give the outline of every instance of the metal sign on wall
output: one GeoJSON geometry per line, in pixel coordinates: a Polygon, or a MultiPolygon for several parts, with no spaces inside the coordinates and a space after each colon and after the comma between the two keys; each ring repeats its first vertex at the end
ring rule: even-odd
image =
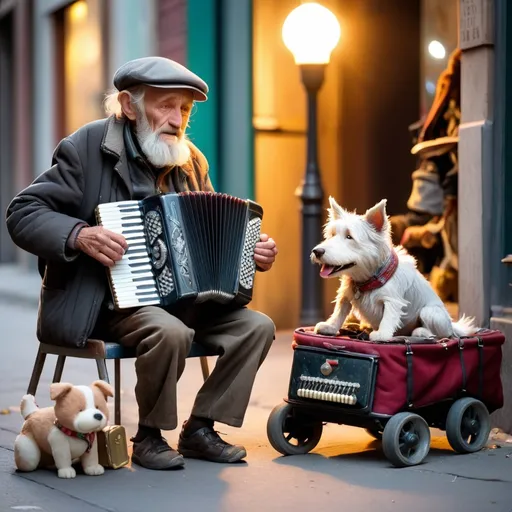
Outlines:
{"type": "Polygon", "coordinates": [[[460,48],[463,50],[485,45],[494,45],[494,0],[460,0],[460,48]]]}

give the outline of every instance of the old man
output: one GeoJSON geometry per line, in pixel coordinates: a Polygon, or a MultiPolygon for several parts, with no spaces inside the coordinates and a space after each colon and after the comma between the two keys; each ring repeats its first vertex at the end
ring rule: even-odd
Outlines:
{"type": "MultiPolygon", "coordinates": [[[[93,335],[137,348],[135,393],[139,410],[139,426],[133,441],[133,462],[149,469],[182,468],[186,456],[227,463],[239,461],[247,455],[244,447],[226,443],[214,429],[214,422],[241,427],[256,374],[266,356],[274,338],[275,325],[267,316],[249,309],[206,304],[192,307],[177,306],[169,309],[149,306],[120,311],[114,310],[105,269],[121,259],[128,246],[124,237],[94,224],[94,208],[101,203],[143,198],[159,193],[189,191],[213,191],[205,157],[185,136],[193,104],[207,100],[208,86],[201,78],[176,62],[158,56],[133,60],[120,67],[114,77],[115,92],[105,101],[109,117],[88,124],[62,140],[54,152],[51,167],[14,198],[7,211],[7,225],[13,241],[20,247],[38,257],[43,278],[37,333],[39,340],[49,344],[81,346],[93,335]],[[183,423],[177,451],[170,447],[160,432],[178,427],[176,388],[193,340],[217,351],[220,355],[213,371],[198,393],[189,419],[183,423]]],[[[253,255],[259,271],[269,271],[278,253],[274,241],[263,233],[253,255]]]]}

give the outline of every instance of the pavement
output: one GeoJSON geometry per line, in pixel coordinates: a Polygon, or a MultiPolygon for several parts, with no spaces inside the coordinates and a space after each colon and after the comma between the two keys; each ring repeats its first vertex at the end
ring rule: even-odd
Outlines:
{"type": "MultiPolygon", "coordinates": [[[[22,424],[18,405],[27,387],[37,348],[35,330],[40,279],[38,275],[18,268],[0,266],[0,322],[4,349],[0,361],[0,512],[15,510],[33,510],[47,512],[88,512],[95,511],[156,512],[173,510],[250,511],[268,510],[273,511],[343,510],[357,512],[377,508],[381,511],[421,511],[512,512],[512,441],[506,435],[495,434],[484,450],[476,454],[456,455],[449,446],[443,432],[432,429],[431,451],[422,465],[396,470],[383,456],[380,444],[359,428],[327,424],[319,445],[308,455],[283,457],[270,446],[266,434],[266,423],[270,412],[286,395],[291,364],[291,332],[279,332],[271,350],[257,377],[243,427],[239,429],[216,425],[229,442],[245,444],[248,452],[246,462],[229,466],[189,459],[184,470],[168,472],[154,472],[132,465],[116,470],[107,470],[103,476],[91,477],[79,473],[74,480],[61,480],[50,470],[40,470],[30,473],[16,473],[13,458],[13,442],[22,424]]],[[[129,436],[134,434],[137,422],[137,410],[133,392],[135,381],[133,360],[122,361],[122,422],[129,436]]],[[[180,422],[186,420],[202,378],[198,359],[189,361],[178,387],[180,422]]],[[[66,362],[63,380],[86,384],[97,378],[94,361],[71,359],[66,362]]],[[[48,391],[56,358],[48,355],[37,395],[39,406],[51,405],[48,391]]],[[[176,447],[179,431],[164,433],[171,444],[176,447]]]]}

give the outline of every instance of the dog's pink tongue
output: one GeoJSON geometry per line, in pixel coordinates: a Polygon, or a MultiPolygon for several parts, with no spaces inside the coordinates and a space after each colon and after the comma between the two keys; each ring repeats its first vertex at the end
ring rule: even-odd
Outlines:
{"type": "Polygon", "coordinates": [[[323,264],[320,271],[320,276],[323,277],[329,277],[333,267],[330,265],[323,264]]]}

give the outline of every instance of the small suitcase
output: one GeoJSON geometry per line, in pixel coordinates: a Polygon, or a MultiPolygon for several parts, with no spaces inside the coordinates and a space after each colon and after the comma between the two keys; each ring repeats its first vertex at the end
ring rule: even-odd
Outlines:
{"type": "Polygon", "coordinates": [[[98,433],[98,450],[99,464],[106,468],[117,469],[127,465],[129,462],[125,427],[116,425],[106,427],[98,433]]]}

